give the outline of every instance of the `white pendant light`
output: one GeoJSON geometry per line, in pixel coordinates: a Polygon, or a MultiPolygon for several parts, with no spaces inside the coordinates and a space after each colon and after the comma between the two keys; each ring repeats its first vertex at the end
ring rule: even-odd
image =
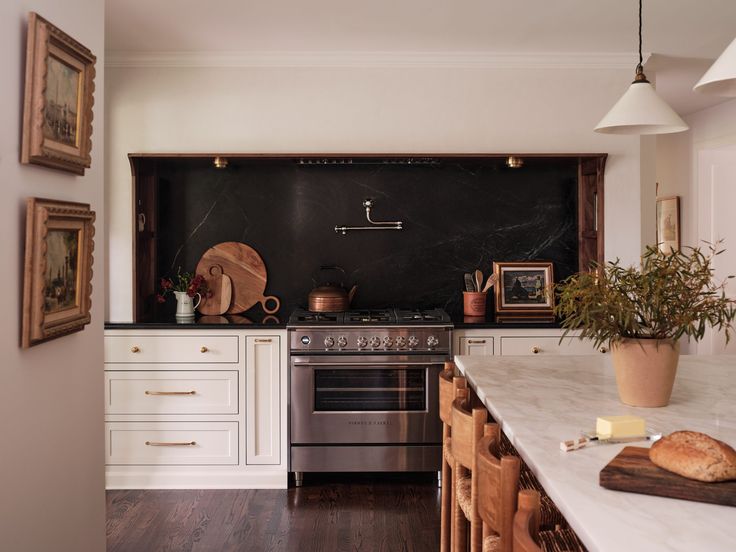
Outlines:
{"type": "Polygon", "coordinates": [[[597,125],[594,130],[599,133],[636,135],[673,133],[688,130],[688,126],[681,118],[665,101],[660,98],[644,74],[642,64],[642,1],[639,0],[639,63],[636,68],[636,74],[635,79],[624,94],[619,100],[597,125]]]}
{"type": "Polygon", "coordinates": [[[715,94],[719,96],[732,97],[736,97],[736,39],[735,38],[726,49],[707,71],[693,89],[700,92],[715,94]]]}

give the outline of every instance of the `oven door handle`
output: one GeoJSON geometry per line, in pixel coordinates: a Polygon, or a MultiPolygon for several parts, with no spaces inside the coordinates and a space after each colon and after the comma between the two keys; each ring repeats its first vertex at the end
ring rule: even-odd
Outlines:
{"type": "Polygon", "coordinates": [[[367,362],[294,362],[293,367],[358,367],[381,367],[416,366],[431,366],[444,365],[444,361],[440,362],[399,362],[386,361],[373,363],[367,362]]]}

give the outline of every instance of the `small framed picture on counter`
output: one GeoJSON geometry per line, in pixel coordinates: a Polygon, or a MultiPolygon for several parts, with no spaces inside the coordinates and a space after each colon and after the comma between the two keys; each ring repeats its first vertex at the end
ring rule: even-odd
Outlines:
{"type": "Polygon", "coordinates": [[[94,225],[95,215],[88,204],[33,198],[27,199],[27,209],[22,334],[22,347],[27,348],[33,345],[74,332],[83,330],[90,320],[94,225]]]}
{"type": "Polygon", "coordinates": [[[668,197],[657,198],[656,207],[656,237],[658,246],[660,251],[667,253],[680,250],[680,211],[679,196],[672,196],[668,197]]]}
{"type": "Polygon", "coordinates": [[[553,321],[554,295],[552,291],[553,279],[553,263],[546,262],[493,262],[493,269],[498,281],[495,287],[495,309],[497,321],[523,321],[531,317],[536,321],[541,319],[553,321]]]}

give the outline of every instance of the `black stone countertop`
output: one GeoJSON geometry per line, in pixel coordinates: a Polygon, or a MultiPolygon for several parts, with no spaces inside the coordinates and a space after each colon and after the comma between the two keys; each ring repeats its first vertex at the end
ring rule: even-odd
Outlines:
{"type": "Polygon", "coordinates": [[[559,329],[560,325],[556,322],[541,322],[537,321],[523,322],[497,322],[493,316],[483,317],[473,317],[453,316],[452,321],[455,329],[549,329],[559,329]]]}
{"type": "MultiPolygon", "coordinates": [[[[174,317],[166,317],[144,321],[134,322],[105,322],[105,329],[147,329],[152,330],[161,329],[249,329],[285,329],[288,318],[286,314],[266,315],[262,313],[255,316],[246,317],[242,315],[197,316],[193,322],[183,323],[177,322],[174,317]]],[[[492,317],[484,318],[454,317],[452,321],[455,329],[558,329],[560,324],[544,322],[514,323],[499,323],[492,317]]]]}
{"type": "Polygon", "coordinates": [[[136,322],[106,322],[104,328],[110,330],[119,329],[123,330],[134,329],[160,330],[171,329],[285,329],[289,314],[278,312],[274,315],[269,315],[262,313],[247,316],[241,315],[203,316],[197,315],[193,322],[179,322],[172,316],[136,322]]]}

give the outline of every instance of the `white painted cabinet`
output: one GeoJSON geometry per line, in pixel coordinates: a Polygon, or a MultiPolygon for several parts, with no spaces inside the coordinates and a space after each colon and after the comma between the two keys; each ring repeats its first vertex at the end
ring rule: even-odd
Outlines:
{"type": "Polygon", "coordinates": [[[106,479],[108,488],[286,488],[287,482],[286,369],[287,371],[286,330],[197,328],[154,330],[138,326],[130,329],[111,329],[105,331],[105,389],[106,479]]]}
{"type": "Polygon", "coordinates": [[[279,367],[281,362],[280,347],[280,340],[278,336],[248,336],[246,340],[246,464],[280,464],[280,449],[279,434],[281,410],[280,399],[281,384],[279,367]]]}
{"type": "Polygon", "coordinates": [[[489,335],[475,335],[473,336],[460,336],[458,339],[458,347],[457,354],[461,355],[484,356],[492,356],[494,353],[494,337],[489,335]]]}
{"type": "Polygon", "coordinates": [[[604,354],[608,353],[607,347],[595,348],[592,342],[588,340],[580,340],[573,332],[560,342],[564,330],[557,328],[511,328],[497,327],[472,329],[463,328],[454,330],[453,353],[457,355],[482,355],[489,356],[493,355],[516,356],[537,355],[541,356],[558,355],[575,355],[604,354]]]}

